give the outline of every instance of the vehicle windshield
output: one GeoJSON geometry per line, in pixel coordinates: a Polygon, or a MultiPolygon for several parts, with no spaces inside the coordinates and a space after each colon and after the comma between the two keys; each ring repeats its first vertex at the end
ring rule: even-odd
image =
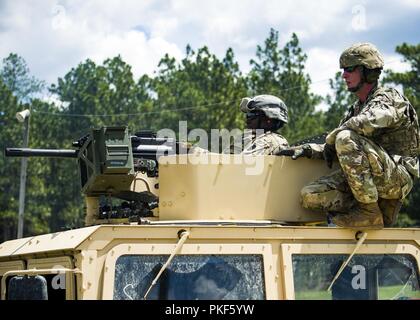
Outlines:
{"type": "Polygon", "coordinates": [[[299,300],[309,299],[346,300],[354,299],[361,300],[420,299],[418,266],[414,257],[410,255],[399,255],[395,254],[387,255],[373,254],[365,255],[359,254],[354,256],[333,285],[331,291],[326,291],[343,262],[347,259],[348,255],[328,254],[292,254],[294,282],[295,298],[299,300]]]}
{"type": "MultiPolygon", "coordinates": [[[[265,292],[263,266],[263,260],[261,255],[179,255],[174,258],[169,266],[163,273],[156,284],[147,296],[147,300],[193,300],[250,299],[254,300],[265,299],[265,292]]],[[[114,300],[141,300],[157,274],[167,259],[169,255],[124,255],[118,258],[115,268],[114,300]]]]}

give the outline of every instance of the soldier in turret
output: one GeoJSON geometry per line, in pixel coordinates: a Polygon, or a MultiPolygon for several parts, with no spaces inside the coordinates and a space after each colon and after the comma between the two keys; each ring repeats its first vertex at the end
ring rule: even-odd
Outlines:
{"type": "Polygon", "coordinates": [[[241,138],[240,143],[234,143],[223,152],[226,153],[252,155],[272,155],[289,146],[287,140],[276,132],[280,129],[288,122],[288,113],[286,104],[279,98],[272,95],[259,95],[252,98],[243,98],[240,104],[240,108],[246,115],[247,128],[241,138]]]}
{"type": "MultiPolygon", "coordinates": [[[[222,150],[224,154],[262,155],[273,155],[284,149],[289,147],[287,140],[277,132],[288,122],[288,112],[286,104],[278,97],[271,95],[259,95],[252,98],[247,97],[242,99],[240,105],[240,110],[246,114],[246,128],[242,135],[237,136],[232,143],[222,150]]],[[[197,154],[209,154],[208,150],[195,146],[190,149],[190,153],[197,154]]]]}
{"type": "Polygon", "coordinates": [[[292,155],[293,160],[303,156],[310,158],[324,158],[330,168],[334,159],[338,159],[340,169],[311,183],[303,188],[301,192],[302,205],[306,208],[326,212],[334,224],[343,227],[359,229],[367,228],[378,229],[394,224],[402,201],[412,189],[414,179],[419,177],[419,126],[416,112],[408,100],[397,90],[378,86],[378,79],[384,65],[383,56],[370,42],[352,45],[340,55],[340,68],[344,70],[342,76],[346,83],[348,90],[359,98],[349,109],[337,128],[327,135],[325,144],[306,144],[293,148],[291,152],[280,151],[278,155],[292,155]]]}

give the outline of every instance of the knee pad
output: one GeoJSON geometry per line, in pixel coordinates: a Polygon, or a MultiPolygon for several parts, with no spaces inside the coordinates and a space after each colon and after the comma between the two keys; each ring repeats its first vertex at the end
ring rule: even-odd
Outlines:
{"type": "Polygon", "coordinates": [[[339,143],[347,143],[354,133],[352,130],[341,130],[336,136],[336,144],[339,143]]]}
{"type": "Polygon", "coordinates": [[[357,144],[357,136],[358,136],[354,131],[350,130],[342,130],[337,134],[335,144],[337,153],[346,152],[348,152],[355,149],[355,147],[357,144]]]}
{"type": "Polygon", "coordinates": [[[314,192],[310,186],[306,186],[302,188],[300,194],[300,202],[302,206],[303,207],[307,209],[313,209],[313,202],[314,192]]]}

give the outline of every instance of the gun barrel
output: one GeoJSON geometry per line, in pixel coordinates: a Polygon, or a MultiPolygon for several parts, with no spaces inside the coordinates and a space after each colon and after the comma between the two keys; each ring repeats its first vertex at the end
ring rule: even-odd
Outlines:
{"type": "Polygon", "coordinates": [[[164,145],[137,145],[139,146],[133,147],[133,157],[135,158],[139,158],[156,159],[160,156],[165,155],[171,155],[176,153],[175,149],[173,147],[164,145]]]}
{"type": "Polygon", "coordinates": [[[170,144],[170,143],[174,144],[176,141],[176,140],[172,138],[154,137],[145,137],[131,136],[131,140],[133,144],[144,144],[153,145],[170,144]]]}
{"type": "Polygon", "coordinates": [[[61,149],[63,150],[55,149],[41,149],[21,148],[5,148],[5,156],[10,157],[41,157],[64,158],[77,158],[77,150],[71,150],[61,149]]]}

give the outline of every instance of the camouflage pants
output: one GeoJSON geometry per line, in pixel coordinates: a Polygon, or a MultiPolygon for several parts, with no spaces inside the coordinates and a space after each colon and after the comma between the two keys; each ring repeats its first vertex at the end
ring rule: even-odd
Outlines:
{"type": "Polygon", "coordinates": [[[378,198],[391,199],[402,199],[409,193],[413,184],[412,178],[402,164],[396,164],[383,148],[370,140],[350,130],[343,130],[337,134],[336,141],[336,150],[341,169],[337,170],[326,176],[324,176],[301,189],[301,200],[303,207],[313,210],[326,212],[330,211],[339,212],[346,212],[358,202],[365,203],[372,203],[378,201],[378,198]]]}

